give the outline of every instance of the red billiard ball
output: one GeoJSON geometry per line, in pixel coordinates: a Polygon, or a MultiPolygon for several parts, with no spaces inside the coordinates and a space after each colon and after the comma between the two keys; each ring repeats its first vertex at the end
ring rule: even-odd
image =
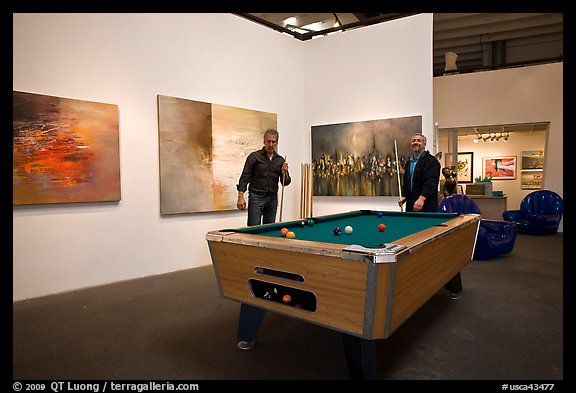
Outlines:
{"type": "Polygon", "coordinates": [[[292,300],[291,296],[289,294],[285,294],[282,299],[284,303],[290,303],[292,300]]]}
{"type": "Polygon", "coordinates": [[[385,225],[381,223],[381,224],[378,225],[378,229],[381,233],[382,232],[386,229],[386,226],[385,225]]]}
{"type": "Polygon", "coordinates": [[[281,236],[285,237],[289,231],[287,228],[283,228],[280,230],[281,236]]]}

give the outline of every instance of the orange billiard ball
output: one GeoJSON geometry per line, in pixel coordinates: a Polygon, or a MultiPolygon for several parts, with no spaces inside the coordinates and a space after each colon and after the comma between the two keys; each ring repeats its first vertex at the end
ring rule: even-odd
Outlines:
{"type": "Polygon", "coordinates": [[[383,224],[381,222],[378,226],[378,230],[381,232],[383,232],[386,228],[387,227],[383,224]]]}
{"type": "Polygon", "coordinates": [[[284,303],[290,303],[292,300],[291,296],[289,294],[285,294],[282,299],[284,303]]]}
{"type": "Polygon", "coordinates": [[[281,236],[286,237],[286,236],[289,231],[287,228],[282,228],[280,231],[281,236]]]}

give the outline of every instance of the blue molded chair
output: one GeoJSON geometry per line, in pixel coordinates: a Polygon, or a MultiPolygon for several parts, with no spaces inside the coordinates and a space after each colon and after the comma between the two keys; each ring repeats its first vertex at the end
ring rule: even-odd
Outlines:
{"type": "Polygon", "coordinates": [[[540,190],[529,193],[522,201],[519,210],[508,210],[502,213],[505,221],[513,222],[518,227],[518,232],[533,235],[539,235],[552,234],[556,233],[563,214],[563,199],[556,193],[550,190],[540,190]]]}
{"type": "MultiPolygon", "coordinates": [[[[505,254],[510,253],[513,249],[515,242],[517,230],[516,226],[513,222],[481,219],[474,252],[473,259],[478,260],[485,260],[505,254]]],[[[474,201],[466,195],[458,194],[452,194],[445,197],[440,203],[438,208],[438,212],[466,214],[481,214],[480,210],[474,201]]]]}

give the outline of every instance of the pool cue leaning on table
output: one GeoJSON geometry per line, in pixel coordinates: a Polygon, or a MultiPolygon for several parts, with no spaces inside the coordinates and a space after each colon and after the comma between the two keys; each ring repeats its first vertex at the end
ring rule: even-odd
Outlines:
{"type": "Polygon", "coordinates": [[[306,200],[307,196],[306,187],[306,165],[305,163],[301,163],[301,186],[300,193],[301,191],[300,198],[300,213],[299,218],[305,218],[306,216],[307,205],[306,200]]]}
{"type": "MultiPolygon", "coordinates": [[[[281,197],[280,212],[279,217],[279,221],[282,222],[283,204],[284,193],[285,181],[285,173],[282,169],[282,182],[281,197]]],[[[285,162],[287,161],[287,157],[286,155],[284,163],[285,162]]]]}
{"type": "Polygon", "coordinates": [[[309,192],[310,196],[309,209],[309,216],[312,217],[313,215],[313,173],[312,171],[313,169],[311,165],[312,164],[308,164],[308,168],[310,179],[310,183],[309,192]]]}
{"type": "MultiPolygon", "coordinates": [[[[399,194],[399,198],[402,198],[402,191],[400,173],[399,159],[398,157],[397,144],[396,140],[394,140],[395,148],[396,163],[397,169],[398,184],[399,194]]],[[[403,205],[400,205],[401,212],[403,212],[403,205]]]]}

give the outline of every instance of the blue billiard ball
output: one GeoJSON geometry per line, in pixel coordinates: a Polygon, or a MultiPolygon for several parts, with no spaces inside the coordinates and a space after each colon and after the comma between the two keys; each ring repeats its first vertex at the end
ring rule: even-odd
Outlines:
{"type": "Polygon", "coordinates": [[[377,212],[377,214],[376,214],[378,218],[379,218],[383,217],[383,213],[381,212],[377,212]]]}
{"type": "Polygon", "coordinates": [[[334,235],[338,235],[337,236],[341,234],[341,228],[339,227],[335,227],[333,230],[334,235]]]}

